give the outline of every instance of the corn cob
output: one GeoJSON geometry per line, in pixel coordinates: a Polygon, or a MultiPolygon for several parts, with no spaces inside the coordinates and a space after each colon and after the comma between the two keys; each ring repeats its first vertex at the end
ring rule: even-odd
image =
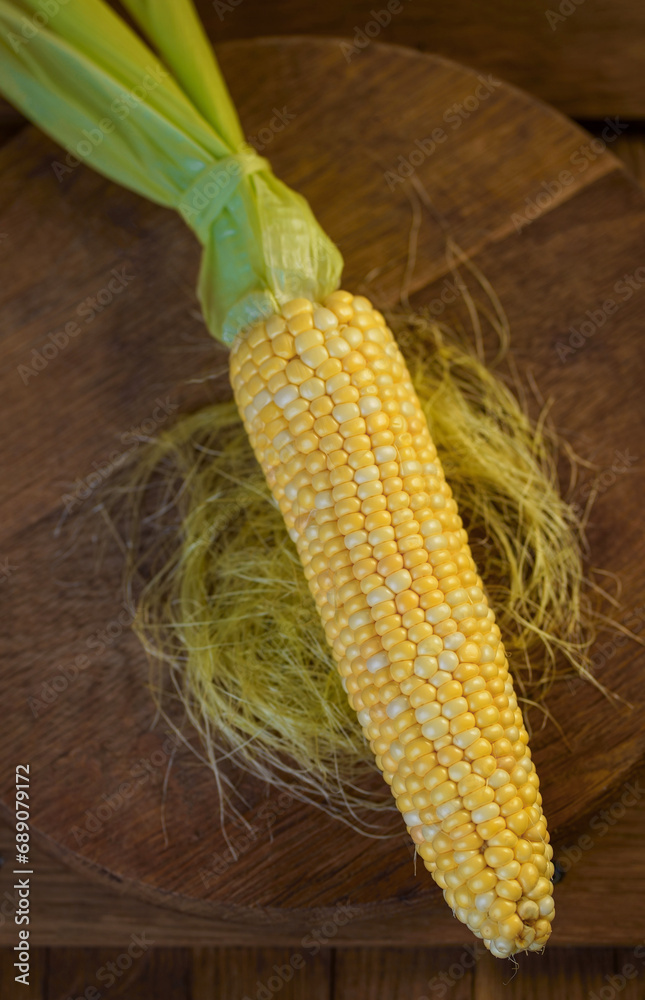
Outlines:
{"type": "Polygon", "coordinates": [[[337,290],[320,305],[300,297],[289,302],[276,314],[237,336],[229,358],[235,398],[254,449],[299,554],[349,699],[418,851],[455,914],[499,957],[543,947],[549,937],[553,915],[551,850],[538,782],[499,631],[485,596],[460,519],[402,355],[382,315],[364,298],[337,290]]]}

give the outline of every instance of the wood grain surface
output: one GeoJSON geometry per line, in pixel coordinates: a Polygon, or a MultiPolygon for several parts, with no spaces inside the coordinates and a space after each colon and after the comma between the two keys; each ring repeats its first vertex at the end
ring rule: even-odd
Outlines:
{"type": "MultiPolygon", "coordinates": [[[[93,949],[63,948],[34,951],[29,1000],[61,1000],[118,996],[133,1000],[168,998],[179,1000],[262,1000],[278,995],[283,1000],[467,1000],[546,1000],[614,1000],[640,1000],[643,995],[645,949],[578,948],[574,949],[551,947],[542,955],[521,955],[517,966],[496,960],[476,943],[456,948],[424,948],[332,949],[324,947],[314,953],[310,948],[158,948],[150,932],[138,931],[121,950],[106,947],[93,949]]],[[[3,1000],[19,1000],[25,988],[11,984],[11,953],[0,951],[0,984],[4,984],[3,1000]]]]}
{"type": "Polygon", "coordinates": [[[360,65],[366,39],[372,37],[444,56],[486,72],[490,72],[538,96],[575,118],[602,118],[607,115],[645,118],[645,90],[642,68],[645,10],[638,0],[614,0],[610,5],[597,0],[552,0],[497,0],[492,4],[483,4],[477,0],[456,0],[449,4],[394,0],[390,6],[385,2],[331,0],[316,6],[304,0],[273,0],[269,5],[261,1],[197,0],[197,5],[211,38],[216,42],[267,35],[310,33],[339,36],[334,43],[349,42],[355,50],[343,48],[343,58],[360,65]]]}
{"type": "MultiPolygon", "coordinates": [[[[179,913],[132,897],[120,883],[102,884],[66,866],[37,844],[33,852],[36,892],[33,900],[31,940],[36,947],[70,945],[119,949],[130,942],[131,935],[148,928],[157,947],[184,946],[251,946],[260,939],[265,945],[296,946],[302,938],[304,929],[279,923],[260,929],[251,922],[238,923],[187,913],[179,913]]],[[[555,856],[563,875],[557,886],[558,915],[553,934],[553,945],[638,946],[645,926],[645,853],[641,847],[645,838],[645,774],[639,773],[629,780],[638,793],[635,805],[623,809],[618,795],[612,813],[597,812],[582,824],[574,836],[559,839],[555,856]]],[[[338,926],[331,942],[336,947],[426,946],[429,940],[444,947],[472,942],[471,935],[440,902],[436,908],[425,905],[407,906],[404,919],[378,912],[338,926]]],[[[15,832],[6,823],[0,821],[0,854],[7,862],[0,869],[0,949],[15,944],[14,915],[16,902],[10,859],[15,851],[15,832]]],[[[248,863],[243,854],[236,865],[248,863]]]]}
{"type": "MultiPolygon", "coordinates": [[[[360,62],[366,38],[395,44],[446,57],[501,78],[538,96],[575,119],[598,120],[610,115],[641,122],[645,116],[645,88],[641,71],[645,13],[639,0],[614,0],[610,5],[600,0],[522,0],[497,0],[492,4],[482,4],[475,0],[454,0],[449,5],[406,0],[351,0],[330,0],[321,6],[302,0],[195,0],[213,43],[266,36],[302,34],[332,36],[344,59],[360,62]]],[[[0,99],[0,134],[3,114],[11,114],[0,99]]]]}
{"type": "MultiPolygon", "coordinates": [[[[51,167],[60,151],[30,128],[2,150],[0,212],[4,281],[1,294],[3,423],[0,454],[11,475],[1,506],[0,551],[5,561],[5,650],[13,670],[2,673],[0,694],[7,721],[0,738],[2,803],[10,810],[14,764],[31,763],[34,830],[51,851],[89,874],[168,906],[248,924],[281,920],[286,931],[339,916],[338,902],[350,903],[362,920],[396,911],[421,914],[426,930],[444,905],[430,878],[415,877],[403,840],[371,842],[310,810],[269,800],[260,788],[248,788],[250,836],[233,830],[241,861],[231,864],[219,827],[215,789],[209,774],[153,720],[144,656],[126,627],[119,589],[121,553],[114,543],[96,571],[96,544],[77,508],[58,536],[64,496],[75,490],[82,513],[92,506],[93,489],[150,419],[160,425],[181,410],[225,392],[225,353],[210,342],[198,317],[193,290],[199,249],[178,219],[79,167],[59,183],[51,167]],[[71,321],[82,329],[54,352],[51,335],[71,321]],[[20,369],[46,348],[49,358],[38,374],[25,379],[20,369]],[[216,370],[223,377],[204,385],[193,378],[216,370]]],[[[485,97],[475,74],[441,60],[373,44],[351,65],[330,41],[285,40],[223,45],[221,61],[249,137],[262,136],[277,108],[288,110],[289,124],[268,136],[264,147],[278,174],[305,194],[346,257],[345,285],[389,307],[405,289],[414,307],[439,301],[448,275],[444,242],[448,233],[493,283],[509,315],[514,335],[514,359],[554,401],[553,418],[581,453],[608,473],[588,530],[594,561],[620,576],[631,616],[642,614],[644,567],[642,534],[635,532],[644,481],[639,446],[643,414],[639,283],[628,295],[617,290],[627,276],[634,283],[645,260],[644,195],[610,153],[589,147],[589,137],[562,117],[509,87],[495,86],[485,97]],[[620,305],[563,359],[561,345],[612,296],[620,305]],[[414,199],[435,207],[422,213],[415,268],[406,267],[414,199]],[[426,152],[411,181],[387,180],[419,148],[426,152]],[[478,104],[452,129],[443,115],[457,102],[469,107],[478,104]],[[430,148],[432,129],[443,128],[446,138],[430,148]]],[[[638,646],[607,643],[598,663],[598,676],[636,708],[611,708],[591,687],[559,685],[550,705],[568,727],[565,741],[551,724],[535,732],[532,742],[555,840],[571,837],[603,800],[615,801],[642,755],[642,658],[638,646]]]]}

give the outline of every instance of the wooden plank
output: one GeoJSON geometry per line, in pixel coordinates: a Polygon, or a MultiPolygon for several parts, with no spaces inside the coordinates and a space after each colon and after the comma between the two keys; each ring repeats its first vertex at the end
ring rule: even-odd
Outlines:
{"type": "MultiPolygon", "coordinates": [[[[645,840],[645,794],[619,818],[607,807],[584,822],[576,836],[555,840],[555,857],[567,871],[555,889],[557,914],[554,926],[553,945],[583,945],[592,942],[601,945],[639,944],[645,922],[645,862],[642,845],[645,840]]],[[[150,928],[157,946],[200,945],[251,945],[259,936],[254,926],[225,923],[191,914],[174,912],[130,897],[67,868],[47,854],[39,844],[34,846],[35,891],[31,935],[34,946],[71,944],[120,948],[143,927],[150,928]]],[[[339,926],[333,942],[341,948],[369,945],[425,946],[429,940],[444,945],[473,942],[469,934],[452,916],[439,897],[434,906],[412,907],[401,916],[391,919],[378,915],[339,926]]],[[[10,874],[6,865],[0,869],[0,946],[14,946],[17,931],[12,919],[10,874]]],[[[294,945],[302,940],[303,930],[289,925],[264,928],[261,933],[263,943],[294,945]]],[[[12,830],[0,822],[0,854],[8,858],[13,844],[12,830]]],[[[629,782],[639,790],[645,782],[637,775],[629,782]]]]}
{"type": "Polygon", "coordinates": [[[563,3],[558,0],[498,0],[492,5],[475,0],[457,0],[449,4],[412,3],[402,0],[389,8],[397,11],[383,27],[375,21],[374,12],[380,13],[380,22],[387,22],[386,2],[330,0],[321,6],[302,0],[275,0],[270,5],[260,0],[238,2],[199,0],[197,4],[211,38],[220,41],[265,35],[318,34],[337,36],[336,47],[340,66],[344,65],[346,52],[354,65],[361,65],[367,36],[441,55],[495,75],[540,97],[573,117],[600,118],[611,115],[639,118],[645,117],[645,92],[642,75],[642,40],[645,34],[645,8],[635,0],[615,0],[610,5],[594,1],[563,3]],[[353,44],[355,38],[359,40],[354,53],[340,47],[341,41],[353,44]]]}
{"type": "Polygon", "coordinates": [[[242,948],[194,949],[193,960],[191,1000],[267,1000],[279,993],[281,1000],[329,1000],[332,975],[332,953],[305,937],[297,948],[242,948]]]}
{"type": "Polygon", "coordinates": [[[417,4],[393,0],[397,11],[383,27],[374,22],[374,10],[385,22],[387,3],[354,0],[351,4],[336,0],[318,6],[303,0],[244,0],[243,4],[228,0],[198,0],[197,5],[212,40],[218,42],[250,37],[301,34],[334,36],[341,66],[347,57],[359,64],[363,50],[356,46],[356,52],[340,48],[373,33],[377,43],[389,42],[435,53],[493,74],[532,93],[575,118],[602,118],[607,115],[638,118],[645,117],[645,90],[642,83],[642,39],[645,32],[645,9],[635,0],[614,0],[610,6],[591,0],[582,3],[540,0],[499,0],[493,5],[483,5],[477,0],[457,0],[450,4],[417,4]],[[559,15],[560,7],[571,13],[559,15]]]}
{"type": "Polygon", "coordinates": [[[645,973],[645,946],[634,949],[549,947],[542,955],[520,956],[519,962],[494,960],[476,941],[464,948],[353,948],[333,952],[325,948],[313,956],[306,949],[246,948],[153,949],[131,963],[127,950],[62,948],[33,950],[29,994],[13,982],[12,953],[0,948],[0,984],[3,1000],[28,996],[30,1000],[96,1000],[114,988],[114,995],[136,1000],[170,996],[190,1000],[265,1000],[278,994],[285,1000],[381,1000],[397,997],[461,1000],[497,1000],[501,995],[511,1000],[564,1000],[638,1000],[642,998],[645,973]]]}
{"type": "MultiPolygon", "coordinates": [[[[566,1000],[613,1000],[619,994],[623,1000],[634,1000],[643,996],[642,987],[634,978],[629,980],[620,973],[622,953],[612,949],[590,948],[547,948],[543,954],[520,955],[515,968],[511,960],[500,962],[487,955],[476,967],[473,1000],[498,1000],[501,995],[507,1000],[566,1000]],[[621,989],[614,988],[622,982],[621,989]]],[[[642,963],[630,953],[635,973],[642,969],[642,963]]],[[[631,966],[627,971],[631,976],[631,966]]]]}
{"type": "Polygon", "coordinates": [[[622,136],[619,137],[613,149],[614,153],[620,158],[627,168],[640,183],[645,186],[645,133],[636,125],[622,136]]]}
{"type": "Polygon", "coordinates": [[[474,979],[473,970],[485,950],[482,944],[474,940],[461,948],[427,948],[403,949],[388,948],[370,949],[366,948],[341,950],[336,953],[333,1000],[380,1000],[397,997],[419,998],[449,996],[451,1000],[471,1000],[474,979]]]}
{"type": "Polygon", "coordinates": [[[7,142],[19,133],[24,126],[22,123],[10,125],[4,125],[0,122],[0,146],[7,142]]]}
{"type": "Polygon", "coordinates": [[[27,124],[25,118],[16,109],[0,96],[0,146],[9,141],[14,136],[27,124]]]}
{"type": "Polygon", "coordinates": [[[18,128],[26,124],[26,120],[23,115],[6,100],[0,96],[0,130],[11,127],[18,128]]]}
{"type": "Polygon", "coordinates": [[[103,948],[55,948],[48,951],[47,999],[56,1000],[96,1000],[105,995],[126,997],[130,1000],[148,1000],[152,997],[167,997],[190,998],[192,955],[191,950],[178,948],[154,949],[148,929],[140,929],[122,950],[103,948]]]}
{"type": "Polygon", "coordinates": [[[645,841],[645,782],[642,775],[635,775],[607,802],[584,821],[573,835],[556,844],[554,856],[565,875],[555,888],[556,910],[554,940],[558,943],[631,945],[635,947],[643,942],[645,923],[645,853],[642,846],[645,841]],[[616,896],[616,877],[622,889],[616,896]],[[558,927],[565,931],[565,937],[561,938],[558,927]],[[607,926],[616,922],[615,928],[607,926]]]}
{"type": "Polygon", "coordinates": [[[634,948],[619,948],[614,951],[614,969],[605,973],[603,977],[602,990],[597,990],[600,1000],[609,999],[609,990],[615,990],[612,999],[620,994],[621,1000],[641,1000],[645,994],[645,936],[640,925],[642,941],[634,948]]]}
{"type": "Polygon", "coordinates": [[[25,970],[19,970],[14,967],[14,963],[19,960],[13,948],[17,940],[15,932],[11,947],[0,947],[0,997],[4,1000],[12,1000],[20,998],[24,1000],[50,1000],[47,990],[47,949],[30,946],[28,981],[28,986],[15,981],[16,975],[22,975],[25,970]]]}

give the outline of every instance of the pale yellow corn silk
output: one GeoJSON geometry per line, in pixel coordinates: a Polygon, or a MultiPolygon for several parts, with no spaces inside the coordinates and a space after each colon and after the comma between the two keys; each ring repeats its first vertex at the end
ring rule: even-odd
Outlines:
{"type": "MultiPolygon", "coordinates": [[[[178,701],[202,737],[205,756],[216,773],[224,801],[230,790],[222,763],[226,760],[377,837],[402,833],[388,786],[368,779],[375,769],[372,755],[345,695],[297,554],[259,468],[233,402],[212,405],[185,417],[136,454],[123,482],[104,503],[127,540],[126,588],[139,607],[134,627],[152,658],[152,688],[163,712],[175,719],[178,701]]],[[[573,510],[560,496],[556,466],[558,444],[542,419],[532,421],[498,369],[509,337],[505,319],[498,314],[488,324],[498,335],[499,357],[491,363],[462,336],[420,314],[388,317],[407,360],[504,640],[520,697],[544,707],[544,697],[556,675],[577,672],[591,678],[589,650],[601,618],[591,598],[595,590],[584,580],[582,532],[573,510]]],[[[466,300],[478,333],[479,316],[467,291],[466,300]]]]}

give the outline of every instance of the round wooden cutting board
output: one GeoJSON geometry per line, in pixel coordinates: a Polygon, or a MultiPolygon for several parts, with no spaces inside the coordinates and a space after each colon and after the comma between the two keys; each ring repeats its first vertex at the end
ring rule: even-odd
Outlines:
{"type": "MultiPolygon", "coordinates": [[[[154,718],[145,654],[130,632],[119,589],[122,553],[111,539],[100,563],[87,511],[120,455],[180,412],[228,392],[225,352],[208,337],[194,295],[200,247],[178,217],[119,188],[82,166],[61,172],[64,153],[30,127],[0,150],[0,384],[0,448],[4,471],[0,549],[4,655],[0,679],[2,804],[12,811],[15,765],[30,764],[32,830],[69,863],[165,905],[247,922],[305,921],[347,899],[364,915],[417,905],[431,918],[444,904],[429,875],[414,871],[405,836],[369,841],[349,827],[255,786],[246,787],[248,831],[228,827],[239,860],[226,853],[213,775],[154,718]],[[62,533],[57,531],[68,495],[77,497],[62,533]]],[[[227,44],[218,51],[246,133],[285,181],[304,194],[345,257],[344,287],[370,295],[382,308],[395,305],[404,286],[413,308],[428,305],[446,321],[457,319],[445,244],[450,236],[493,285],[511,321],[513,359],[522,374],[530,370],[544,397],[553,397],[553,422],[603,473],[588,532],[593,562],[621,578],[624,622],[638,629],[645,610],[645,546],[643,533],[645,381],[641,331],[645,289],[645,196],[609,151],[621,124],[607,121],[603,144],[524,93],[444,60],[374,43],[350,56],[337,40],[279,39],[227,44]],[[408,259],[411,233],[418,235],[414,261],[408,259]]],[[[555,845],[621,783],[643,756],[644,661],[639,645],[606,638],[596,654],[597,677],[635,708],[613,707],[592,686],[558,683],[549,704],[566,733],[532,715],[533,747],[555,845]]]]}

